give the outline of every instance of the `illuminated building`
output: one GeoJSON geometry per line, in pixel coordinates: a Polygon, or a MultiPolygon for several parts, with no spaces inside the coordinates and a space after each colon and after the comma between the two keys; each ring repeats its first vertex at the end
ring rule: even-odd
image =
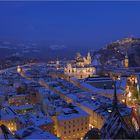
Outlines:
{"type": "Polygon", "coordinates": [[[72,108],[74,109],[68,108],[64,108],[62,113],[58,114],[55,119],[56,125],[57,137],[60,137],[62,140],[67,139],[77,139],[83,137],[85,134],[89,129],[89,114],[88,114],[79,108],[77,107],[72,108]]]}
{"type": "Polygon", "coordinates": [[[16,116],[16,113],[13,111],[12,111],[10,107],[2,107],[0,110],[0,125],[5,125],[10,131],[14,133],[16,130],[20,128],[20,125],[18,120],[16,116]]]}
{"type": "Polygon", "coordinates": [[[21,95],[16,95],[8,97],[8,103],[11,105],[17,105],[18,106],[27,104],[31,103],[29,102],[30,98],[28,97],[31,97],[27,94],[19,94],[21,95]]]}
{"type": "Polygon", "coordinates": [[[64,68],[64,73],[69,76],[72,77],[74,76],[75,77],[79,79],[83,79],[91,76],[96,73],[96,72],[95,68],[91,66],[83,67],[74,67],[70,64],[69,63],[65,69],[64,68]]]}
{"type": "Polygon", "coordinates": [[[82,66],[82,67],[86,65],[90,65],[91,63],[91,57],[90,52],[88,52],[87,57],[82,57],[80,53],[77,53],[76,60],[77,67],[78,66],[82,66]]]}
{"type": "Polygon", "coordinates": [[[124,62],[124,67],[127,68],[129,67],[129,63],[128,54],[126,52],[125,58],[123,64],[124,62]]]}
{"type": "Polygon", "coordinates": [[[13,135],[5,125],[0,125],[0,139],[3,140],[9,140],[7,139],[11,140],[9,139],[14,139],[14,136],[13,135]]]}
{"type": "Polygon", "coordinates": [[[78,78],[79,79],[83,79],[88,77],[91,76],[96,73],[96,71],[95,67],[91,66],[91,57],[89,52],[87,56],[88,57],[82,57],[80,53],[78,53],[76,57],[76,61],[75,64],[70,64],[72,63],[67,64],[67,65],[64,69],[64,73],[69,76],[72,77],[73,77],[73,76],[78,78]]]}
{"type": "Polygon", "coordinates": [[[17,114],[21,114],[32,113],[34,112],[34,109],[32,104],[24,104],[26,105],[16,106],[11,106],[12,110],[14,110],[17,114]]]}

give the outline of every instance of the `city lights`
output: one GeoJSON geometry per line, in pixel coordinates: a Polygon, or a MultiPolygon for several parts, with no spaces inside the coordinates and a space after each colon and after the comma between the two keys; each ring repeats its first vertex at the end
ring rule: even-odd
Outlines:
{"type": "Polygon", "coordinates": [[[19,140],[37,139],[42,140],[95,140],[140,139],[140,35],[139,27],[140,23],[140,2],[112,2],[108,1],[104,2],[86,1],[71,1],[67,2],[65,0],[61,2],[51,1],[39,1],[39,3],[29,2],[0,2],[0,95],[0,139],[10,140],[14,139],[19,140]],[[128,34],[132,32],[135,36],[128,34]],[[124,38],[120,37],[127,36],[124,38]]]}
{"type": "Polygon", "coordinates": [[[132,94],[129,90],[128,97],[130,98],[132,94]]]}
{"type": "Polygon", "coordinates": [[[113,110],[108,110],[109,113],[113,112],[111,111],[113,110]]]}
{"type": "Polygon", "coordinates": [[[17,72],[20,73],[21,72],[21,68],[18,64],[17,68],[17,72]]]}

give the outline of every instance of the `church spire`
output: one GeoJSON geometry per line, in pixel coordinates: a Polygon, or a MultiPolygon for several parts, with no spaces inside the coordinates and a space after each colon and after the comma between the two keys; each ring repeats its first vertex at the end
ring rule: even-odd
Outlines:
{"type": "Polygon", "coordinates": [[[114,82],[114,92],[113,105],[113,109],[109,116],[108,115],[108,119],[105,122],[102,128],[101,129],[101,138],[104,139],[131,139],[135,137],[136,136],[136,132],[131,122],[131,120],[129,117],[128,119],[124,119],[120,112],[120,110],[121,106],[118,107],[117,96],[116,79],[114,82]]]}
{"type": "Polygon", "coordinates": [[[114,82],[114,91],[113,104],[113,110],[118,108],[117,105],[117,101],[118,103],[117,98],[117,92],[116,83],[116,79],[114,82]]]}
{"type": "Polygon", "coordinates": [[[127,68],[129,67],[129,60],[127,50],[126,53],[124,61],[124,67],[127,68]]]}
{"type": "Polygon", "coordinates": [[[91,56],[90,52],[88,52],[87,57],[88,64],[91,64],[91,56]]]}
{"type": "Polygon", "coordinates": [[[128,54],[126,50],[126,53],[125,58],[129,59],[128,58],[128,54]]]}

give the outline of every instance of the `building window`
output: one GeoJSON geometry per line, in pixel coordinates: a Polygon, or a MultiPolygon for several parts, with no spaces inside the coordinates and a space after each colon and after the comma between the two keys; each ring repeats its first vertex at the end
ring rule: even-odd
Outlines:
{"type": "Polygon", "coordinates": [[[76,130],[79,131],[79,128],[76,130]]]}
{"type": "Polygon", "coordinates": [[[66,134],[66,131],[64,131],[64,134],[66,134]]]}

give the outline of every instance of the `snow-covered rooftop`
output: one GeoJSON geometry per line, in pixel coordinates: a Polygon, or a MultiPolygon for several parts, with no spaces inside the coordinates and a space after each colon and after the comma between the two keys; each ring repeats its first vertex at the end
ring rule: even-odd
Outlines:
{"type": "Polygon", "coordinates": [[[16,130],[16,134],[17,138],[24,139],[24,140],[33,139],[43,139],[47,140],[54,139],[59,139],[57,137],[50,133],[46,131],[44,131],[41,129],[37,127],[31,126],[24,128],[17,131],[16,130]]]}
{"type": "Polygon", "coordinates": [[[9,107],[3,107],[0,111],[0,120],[8,120],[12,119],[16,117],[16,113],[9,107]]]}
{"type": "Polygon", "coordinates": [[[63,112],[57,116],[58,120],[69,120],[78,118],[82,117],[86,116],[85,117],[90,115],[78,107],[77,106],[72,109],[73,108],[63,108],[63,112]]]}

